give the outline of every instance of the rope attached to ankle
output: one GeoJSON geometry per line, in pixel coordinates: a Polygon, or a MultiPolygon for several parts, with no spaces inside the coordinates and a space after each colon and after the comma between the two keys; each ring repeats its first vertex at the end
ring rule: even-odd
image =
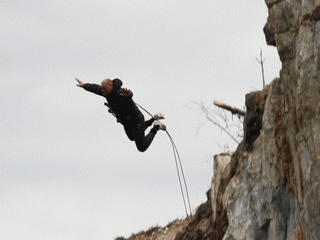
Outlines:
{"type": "MultiPolygon", "coordinates": [[[[183,200],[186,213],[186,216],[189,222],[189,216],[193,216],[192,215],[192,213],[191,206],[189,196],[187,186],[183,169],[179,153],[173,139],[167,130],[165,130],[171,142],[171,143],[173,150],[175,161],[176,168],[178,177],[183,200]],[[189,212],[189,213],[188,213],[186,200],[188,202],[189,212]],[[183,183],[182,185],[182,183],[180,174],[181,172],[183,183]],[[178,163],[179,161],[179,165],[178,163]]],[[[152,117],[153,117],[153,115],[140,105],[136,103],[135,104],[143,110],[152,117]]]]}

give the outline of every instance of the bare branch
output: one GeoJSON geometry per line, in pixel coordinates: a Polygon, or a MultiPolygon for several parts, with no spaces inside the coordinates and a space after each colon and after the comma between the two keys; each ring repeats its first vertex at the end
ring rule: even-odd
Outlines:
{"type": "Polygon", "coordinates": [[[244,111],[230,106],[223,103],[219,102],[215,100],[214,99],[214,103],[213,101],[214,105],[215,105],[229,111],[231,111],[232,114],[237,114],[243,116],[244,116],[245,112],[244,111]]]}
{"type": "Polygon", "coordinates": [[[265,60],[266,59],[262,60],[262,50],[260,47],[260,61],[257,57],[256,59],[260,64],[261,65],[262,73],[263,85],[263,89],[265,86],[265,81],[264,72],[264,68],[263,64],[265,60]]]}
{"type": "Polygon", "coordinates": [[[228,130],[227,132],[227,128],[224,127],[219,124],[220,123],[213,120],[208,116],[206,116],[206,119],[213,123],[213,124],[217,126],[228,135],[229,135],[229,137],[233,139],[238,145],[239,143],[239,141],[234,137],[233,136],[228,130]]]}
{"type": "MultiPolygon", "coordinates": [[[[220,130],[228,135],[235,143],[239,144],[243,137],[242,123],[241,120],[242,116],[238,114],[239,119],[236,124],[233,123],[227,113],[224,109],[218,108],[217,111],[205,106],[203,102],[198,102],[192,101],[190,105],[190,109],[200,111],[200,113],[204,114],[205,120],[212,123],[217,126],[220,130]]],[[[199,131],[200,127],[199,126],[197,133],[198,135],[199,131]]],[[[203,123],[200,125],[202,126],[205,124],[203,123]]]]}

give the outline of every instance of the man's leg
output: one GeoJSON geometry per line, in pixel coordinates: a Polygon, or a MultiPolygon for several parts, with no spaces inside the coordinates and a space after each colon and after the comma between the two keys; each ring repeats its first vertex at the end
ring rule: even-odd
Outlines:
{"type": "Polygon", "coordinates": [[[127,136],[131,141],[132,141],[136,140],[134,138],[133,132],[133,128],[132,125],[126,124],[125,126],[124,124],[124,129],[127,136]]]}
{"type": "Polygon", "coordinates": [[[150,120],[149,120],[145,122],[145,124],[146,128],[152,125],[152,123],[156,120],[163,119],[165,118],[164,114],[160,113],[155,114],[150,120]]]}
{"type": "Polygon", "coordinates": [[[145,122],[145,129],[152,125],[155,119],[153,118],[151,118],[151,119],[145,122]]]}
{"type": "Polygon", "coordinates": [[[138,123],[136,127],[132,131],[136,145],[138,150],[142,152],[146,151],[147,149],[150,145],[154,138],[154,137],[159,129],[160,128],[156,126],[151,129],[147,136],[145,136],[145,129],[143,126],[143,121],[142,123],[138,123]]]}

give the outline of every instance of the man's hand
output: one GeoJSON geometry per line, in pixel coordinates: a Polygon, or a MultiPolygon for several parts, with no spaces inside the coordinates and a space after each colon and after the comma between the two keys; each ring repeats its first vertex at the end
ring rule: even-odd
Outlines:
{"type": "Polygon", "coordinates": [[[126,97],[132,96],[131,95],[130,89],[122,88],[122,93],[119,95],[126,97]]]}
{"type": "Polygon", "coordinates": [[[83,87],[84,84],[78,79],[76,78],[74,79],[78,82],[77,86],[79,87],[83,87]]]}

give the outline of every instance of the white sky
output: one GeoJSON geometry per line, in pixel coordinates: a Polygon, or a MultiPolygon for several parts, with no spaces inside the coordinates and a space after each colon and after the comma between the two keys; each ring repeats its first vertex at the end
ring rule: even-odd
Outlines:
{"type": "Polygon", "coordinates": [[[201,102],[210,107],[214,99],[239,108],[244,106],[245,94],[262,88],[261,68],[256,60],[261,48],[266,59],[264,64],[266,82],[270,83],[279,73],[281,66],[275,47],[266,46],[263,28],[267,18],[267,8],[263,0],[258,1],[160,0],[103,0],[82,1],[68,0],[42,1],[0,0],[0,87],[1,91],[0,216],[0,239],[21,240],[92,240],[113,239],[119,236],[127,236],[155,225],[165,226],[170,221],[186,216],[176,173],[173,154],[169,139],[164,132],[159,132],[151,146],[145,153],[138,152],[134,144],[127,139],[122,127],[107,111],[102,98],[76,87],[75,76],[84,82],[99,83],[105,78],[119,78],[134,92],[134,100],[153,113],[160,111],[166,115],[165,123],[177,146],[184,168],[193,210],[207,199],[205,193],[211,185],[213,155],[224,151],[219,145],[228,145],[233,151],[237,146],[216,127],[209,122],[199,129],[205,118],[188,106],[191,101],[201,102]]]}

